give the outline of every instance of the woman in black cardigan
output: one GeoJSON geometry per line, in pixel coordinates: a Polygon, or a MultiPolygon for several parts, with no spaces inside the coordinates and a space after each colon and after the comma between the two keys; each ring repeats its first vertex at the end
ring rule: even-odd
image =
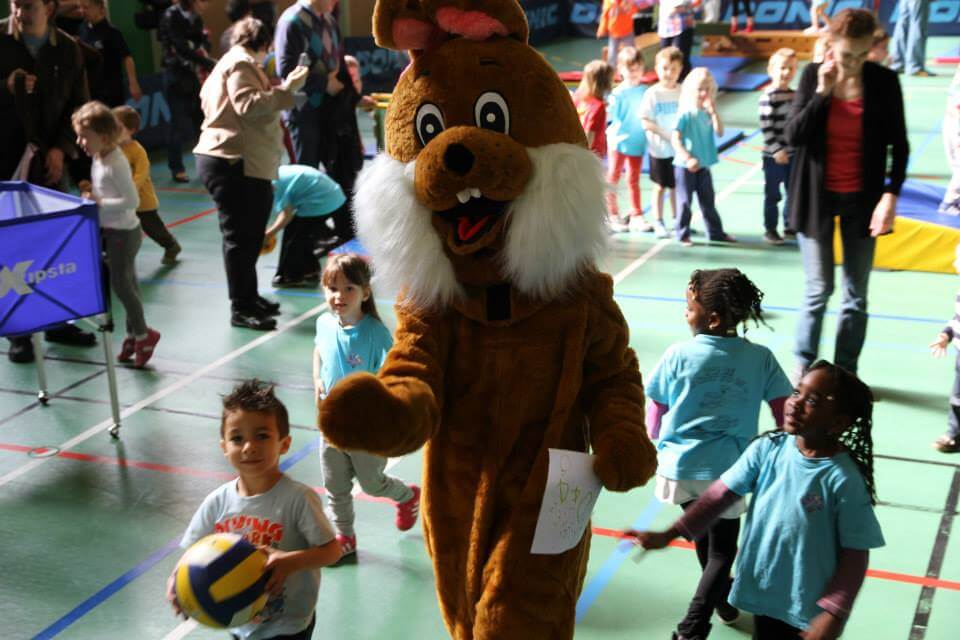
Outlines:
{"type": "Polygon", "coordinates": [[[796,151],[789,189],[790,226],[797,231],[806,281],[805,296],[799,318],[795,351],[798,373],[817,360],[824,312],[834,288],[834,218],[839,215],[843,254],[842,303],[836,337],[835,363],[855,373],[867,328],[867,290],[877,237],[892,231],[897,199],[904,179],[909,152],[901,90],[896,73],[866,60],[876,23],[872,14],[864,10],[842,10],[830,23],[831,45],[823,64],[811,64],[804,70],[785,130],[787,141],[796,151]]]}

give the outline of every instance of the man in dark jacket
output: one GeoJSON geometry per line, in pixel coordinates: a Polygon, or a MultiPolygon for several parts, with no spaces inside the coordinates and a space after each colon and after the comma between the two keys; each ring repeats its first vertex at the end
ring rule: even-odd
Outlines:
{"type": "Polygon", "coordinates": [[[177,0],[163,14],[158,29],[157,36],[162,48],[162,58],[164,94],[170,109],[170,124],[168,136],[168,164],[173,180],[179,183],[189,182],[183,161],[183,144],[193,144],[201,119],[199,94],[201,86],[200,72],[210,72],[217,62],[209,54],[210,46],[205,33],[201,15],[207,8],[208,0],[177,0]]]}
{"type": "MultiPolygon", "coordinates": [[[[79,153],[71,123],[72,112],[89,99],[83,58],[76,41],[52,24],[57,0],[11,0],[11,18],[0,21],[0,179],[11,179],[23,160],[25,164],[23,174],[31,182],[59,189],[64,176],[65,159],[76,158],[79,153]]],[[[73,344],[92,345],[95,337],[68,324],[47,332],[48,340],[73,344]]],[[[10,360],[17,362],[33,361],[33,350],[28,337],[11,339],[10,360]]]]}

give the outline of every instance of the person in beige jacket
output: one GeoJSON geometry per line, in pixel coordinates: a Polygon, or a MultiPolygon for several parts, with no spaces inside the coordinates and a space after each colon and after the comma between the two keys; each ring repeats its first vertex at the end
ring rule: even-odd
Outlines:
{"type": "Polygon", "coordinates": [[[274,316],[279,314],[279,305],[259,296],[255,268],[272,205],[272,180],[276,178],[282,154],[282,136],[279,121],[281,111],[294,106],[294,95],[304,84],[309,69],[299,66],[278,87],[273,87],[261,68],[272,41],[270,28],[256,18],[246,18],[236,23],[233,34],[233,46],[221,58],[202,87],[200,95],[204,118],[199,141],[194,150],[198,172],[218,207],[220,228],[223,235],[223,251],[231,308],[231,325],[259,330],[272,330],[277,326],[274,316]]]}

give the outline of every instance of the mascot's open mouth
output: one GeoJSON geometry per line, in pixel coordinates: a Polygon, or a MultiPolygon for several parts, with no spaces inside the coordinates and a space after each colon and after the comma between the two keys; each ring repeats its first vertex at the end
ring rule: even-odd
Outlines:
{"type": "Polygon", "coordinates": [[[438,211],[434,213],[452,226],[452,237],[457,246],[461,246],[474,244],[486,235],[502,217],[510,202],[493,200],[479,194],[479,189],[470,189],[458,194],[459,204],[449,209],[442,211],[438,211]],[[461,194],[466,195],[465,201],[461,194]]]}

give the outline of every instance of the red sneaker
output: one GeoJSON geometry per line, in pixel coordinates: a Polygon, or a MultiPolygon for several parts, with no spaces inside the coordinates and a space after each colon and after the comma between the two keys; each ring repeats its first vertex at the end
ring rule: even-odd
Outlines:
{"type": "Polygon", "coordinates": [[[356,553],[357,541],[356,536],[347,536],[337,533],[336,539],[341,549],[341,557],[356,553]]]}
{"type": "Polygon", "coordinates": [[[395,523],[397,528],[401,531],[405,531],[411,529],[417,521],[419,510],[420,496],[421,490],[417,485],[411,484],[410,487],[413,493],[413,497],[402,503],[396,503],[397,513],[395,523]]]}
{"type": "Polygon", "coordinates": [[[117,360],[120,362],[130,362],[133,358],[135,351],[135,338],[132,336],[128,336],[123,340],[120,352],[117,356],[117,360]]]}
{"type": "Polygon", "coordinates": [[[729,31],[731,35],[735,34],[738,32],[739,28],[738,19],[736,18],[731,18],[730,31],[729,31]]]}
{"type": "Polygon", "coordinates": [[[744,30],[747,33],[752,33],[754,30],[754,22],[753,18],[749,17],[748,17],[746,26],[744,30]]]}
{"type": "Polygon", "coordinates": [[[159,332],[153,329],[148,329],[148,336],[142,340],[135,341],[134,352],[135,350],[134,368],[143,368],[153,355],[155,345],[159,342],[161,335],[159,332]]]}

